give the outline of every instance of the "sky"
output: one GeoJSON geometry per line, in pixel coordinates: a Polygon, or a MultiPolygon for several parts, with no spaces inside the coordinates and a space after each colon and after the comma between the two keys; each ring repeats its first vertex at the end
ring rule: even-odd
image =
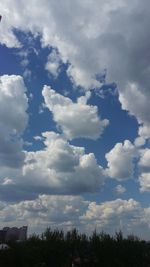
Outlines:
{"type": "Polygon", "coordinates": [[[6,0],[0,2],[0,13],[2,17],[0,24],[0,227],[29,225],[29,233],[42,233],[47,227],[63,229],[67,231],[76,227],[80,232],[91,233],[95,230],[102,231],[112,234],[120,230],[126,235],[133,234],[150,241],[150,102],[150,34],[149,30],[150,18],[150,2],[146,0],[125,0],[75,0],[56,1],[52,0],[19,0],[6,0]]]}

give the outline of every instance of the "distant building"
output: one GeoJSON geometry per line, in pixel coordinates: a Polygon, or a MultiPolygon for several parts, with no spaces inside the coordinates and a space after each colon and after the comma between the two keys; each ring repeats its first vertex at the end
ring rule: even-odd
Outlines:
{"type": "Polygon", "coordinates": [[[19,239],[18,240],[22,241],[26,241],[27,237],[27,226],[24,226],[20,228],[19,235],[19,239]]]}
{"type": "Polygon", "coordinates": [[[20,228],[15,227],[9,228],[11,227],[5,227],[1,230],[0,231],[0,243],[3,243],[11,241],[25,241],[27,238],[27,226],[24,226],[20,228]]]}

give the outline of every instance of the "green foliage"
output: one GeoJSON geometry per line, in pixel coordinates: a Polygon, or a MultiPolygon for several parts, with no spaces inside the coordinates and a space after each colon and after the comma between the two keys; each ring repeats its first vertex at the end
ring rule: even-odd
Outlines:
{"type": "Polygon", "coordinates": [[[34,234],[25,242],[21,243],[13,243],[9,244],[11,248],[6,251],[0,251],[0,267],[47,267],[51,266],[58,267],[71,267],[73,262],[81,266],[122,267],[145,267],[150,266],[150,243],[141,240],[133,235],[124,238],[121,231],[116,233],[114,237],[104,232],[98,233],[95,230],[91,236],[79,233],[76,229],[74,229],[65,233],[62,230],[47,228],[41,236],[34,234]]]}

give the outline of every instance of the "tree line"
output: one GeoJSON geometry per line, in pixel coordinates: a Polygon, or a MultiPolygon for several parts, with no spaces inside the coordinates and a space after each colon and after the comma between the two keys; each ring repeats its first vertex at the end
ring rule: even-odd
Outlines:
{"type": "Polygon", "coordinates": [[[95,230],[91,236],[80,233],[75,229],[67,232],[66,233],[62,230],[47,228],[40,236],[35,234],[29,237],[27,241],[19,243],[15,242],[9,242],[10,249],[0,251],[0,267],[55,267],[88,266],[92,267],[96,266],[105,267],[146,267],[150,266],[150,243],[140,239],[133,235],[124,238],[121,231],[112,236],[104,232],[97,233],[95,230]]]}

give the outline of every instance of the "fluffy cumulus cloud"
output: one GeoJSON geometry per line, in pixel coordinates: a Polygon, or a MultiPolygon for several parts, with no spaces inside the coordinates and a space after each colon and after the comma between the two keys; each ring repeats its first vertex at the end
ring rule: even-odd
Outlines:
{"type": "Polygon", "coordinates": [[[140,126],[138,131],[138,135],[139,135],[135,140],[135,145],[138,147],[143,146],[150,137],[150,126],[149,124],[145,124],[145,125],[140,126]]]}
{"type": "Polygon", "coordinates": [[[150,172],[146,173],[148,172],[142,172],[140,176],[139,175],[140,190],[142,192],[147,192],[145,191],[149,192],[150,190],[150,172]]]}
{"type": "Polygon", "coordinates": [[[28,201],[22,201],[16,204],[12,204],[6,205],[5,201],[0,203],[0,213],[2,220],[0,223],[0,225],[4,225],[4,221],[8,225],[12,225],[13,222],[16,226],[20,226],[24,223],[31,226],[29,227],[33,229],[29,229],[31,232],[36,229],[38,231],[44,230],[48,225],[55,228],[57,224],[57,226],[61,228],[64,227],[64,229],[75,227],[77,225],[79,225],[79,218],[85,211],[88,205],[88,201],[84,200],[82,197],[76,196],[68,196],[40,195],[37,199],[28,201]]]}
{"type": "Polygon", "coordinates": [[[25,95],[26,89],[23,80],[21,76],[10,75],[4,75],[0,77],[0,130],[1,128],[0,135],[0,164],[3,168],[4,166],[11,167],[17,167],[23,164],[24,154],[22,151],[23,142],[21,136],[27,125],[28,117],[26,112],[28,107],[28,103],[26,93],[25,95]]]}
{"type": "Polygon", "coordinates": [[[146,149],[141,150],[141,155],[139,163],[139,166],[143,169],[141,170],[150,171],[150,149],[146,148],[146,149]]]}
{"type": "Polygon", "coordinates": [[[117,185],[115,189],[116,193],[119,194],[124,194],[122,193],[126,192],[126,188],[121,185],[117,185]]]}
{"type": "Polygon", "coordinates": [[[59,54],[56,50],[53,49],[51,53],[50,53],[48,57],[48,61],[45,68],[46,68],[46,69],[50,74],[54,76],[54,78],[57,78],[58,74],[59,76],[61,62],[61,58],[59,54]]]}
{"type": "Polygon", "coordinates": [[[28,152],[26,156],[26,163],[23,169],[24,183],[28,181],[38,187],[43,188],[47,191],[48,190],[58,193],[76,193],[97,191],[103,183],[103,178],[104,176],[102,167],[98,165],[95,157],[93,153],[86,154],[83,147],[76,147],[71,145],[62,137],[60,135],[53,132],[47,132],[42,134],[45,139],[44,143],[46,146],[44,150],[33,152],[28,152]]]}
{"type": "Polygon", "coordinates": [[[139,233],[139,228],[143,227],[142,235],[146,237],[146,230],[148,230],[149,225],[148,227],[149,221],[146,217],[146,215],[147,209],[143,209],[138,202],[133,199],[126,200],[120,199],[115,199],[117,200],[102,202],[104,203],[99,204],[95,202],[90,202],[86,211],[81,217],[81,221],[86,224],[89,229],[94,228],[100,231],[101,230],[107,231],[114,234],[116,230],[117,231],[121,229],[125,234],[130,234],[131,232],[135,234],[139,233]]]}
{"type": "Polygon", "coordinates": [[[98,110],[96,106],[94,106],[86,104],[87,98],[87,96],[83,96],[79,98],[78,99],[77,103],[73,103],[71,99],[67,97],[65,97],[57,93],[49,86],[45,85],[42,92],[44,99],[45,103],[48,108],[53,114],[54,119],[65,135],[68,139],[71,139],[81,137],[95,139],[99,138],[99,137],[103,132],[104,128],[108,125],[108,121],[107,119],[101,120],[100,119],[98,115],[98,110]]]}
{"type": "Polygon", "coordinates": [[[119,143],[117,143],[112,150],[105,155],[106,159],[107,159],[108,163],[106,171],[106,174],[110,177],[114,178],[121,181],[122,180],[133,178],[134,172],[134,159],[137,155],[137,152],[134,146],[129,140],[127,140],[123,143],[125,144],[119,143]]]}
{"type": "Polygon", "coordinates": [[[149,208],[143,209],[138,202],[132,199],[126,200],[121,199],[117,199],[113,201],[104,202],[100,204],[94,202],[86,201],[83,197],[77,196],[68,196],[40,195],[37,199],[28,201],[22,201],[16,204],[7,204],[4,202],[0,202],[0,215],[2,219],[0,225],[6,224],[9,225],[15,224],[16,226],[20,226],[24,223],[30,226],[29,232],[33,232],[33,230],[39,232],[44,231],[47,226],[51,226],[53,228],[57,227],[66,230],[72,229],[73,227],[77,227],[81,232],[83,231],[88,233],[92,233],[96,229],[99,231],[107,231],[112,234],[116,231],[123,230],[126,235],[131,233],[137,234],[138,230],[142,225],[142,230],[141,235],[146,237],[146,235],[150,225],[149,214],[149,208]]]}
{"type": "Polygon", "coordinates": [[[41,150],[33,152],[26,152],[25,162],[23,167],[14,172],[10,172],[8,168],[1,173],[1,186],[0,184],[1,199],[10,200],[31,199],[35,199],[39,194],[43,193],[47,194],[51,193],[56,194],[79,194],[89,192],[96,192],[100,190],[102,185],[104,181],[104,172],[103,167],[99,166],[93,153],[86,154],[83,147],[78,147],[70,145],[62,136],[53,132],[46,132],[42,134],[45,147],[41,150]]]}
{"type": "Polygon", "coordinates": [[[146,149],[141,150],[141,156],[139,162],[139,166],[140,174],[139,178],[140,188],[141,192],[145,192],[145,191],[149,192],[150,190],[150,149],[146,148],[146,149]]]}
{"type": "Polygon", "coordinates": [[[127,88],[121,93],[120,94],[120,101],[122,104],[122,108],[129,111],[131,115],[135,115],[140,123],[144,122],[144,123],[149,125],[150,121],[149,113],[150,113],[149,99],[147,97],[144,93],[139,91],[136,84],[131,84],[127,86],[127,88]],[[134,102],[134,106],[133,104],[134,102]]]}
{"type": "Polygon", "coordinates": [[[137,84],[128,84],[125,89],[121,93],[120,91],[119,99],[122,105],[122,108],[126,110],[128,110],[130,115],[134,115],[137,119],[139,123],[141,126],[139,127],[138,134],[139,136],[136,138],[135,143],[136,146],[139,147],[145,144],[146,139],[149,139],[150,137],[150,115],[149,117],[150,111],[149,99],[148,97],[145,93],[145,92],[139,90],[137,84]]]}

